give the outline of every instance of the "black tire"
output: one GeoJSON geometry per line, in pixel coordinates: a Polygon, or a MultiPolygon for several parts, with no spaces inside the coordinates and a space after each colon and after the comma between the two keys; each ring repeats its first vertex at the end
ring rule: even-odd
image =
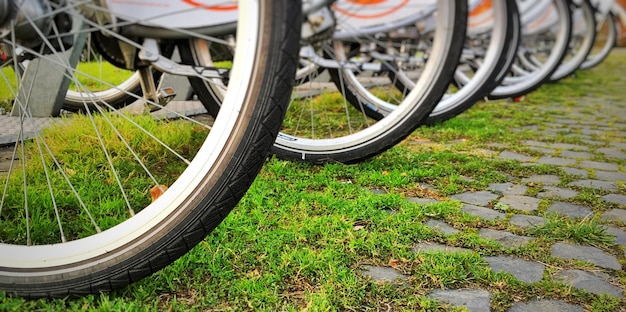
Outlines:
{"type": "Polygon", "coordinates": [[[619,37],[617,26],[618,28],[618,24],[617,18],[613,12],[608,12],[599,23],[598,28],[598,32],[600,32],[606,28],[606,37],[603,42],[599,39],[604,37],[603,34],[597,33],[595,38],[594,47],[589,55],[588,55],[586,60],[580,65],[579,69],[589,69],[594,67],[603,62],[615,46],[619,37]],[[596,44],[600,45],[596,52],[594,48],[596,44]]]}
{"type": "MultiPolygon", "coordinates": [[[[521,29],[520,18],[516,3],[513,1],[501,1],[502,9],[504,12],[500,17],[500,22],[495,26],[495,30],[490,36],[490,42],[480,66],[476,70],[475,75],[469,80],[465,77],[456,78],[456,86],[460,90],[453,94],[447,95],[435,108],[424,123],[428,124],[432,124],[450,119],[462,113],[471,107],[478,101],[487,95],[502,82],[514,61],[520,41],[521,35],[521,29]]],[[[461,75],[458,72],[455,76],[461,75]]],[[[473,38],[468,38],[469,42],[473,38]]]]}
{"type": "MultiPolygon", "coordinates": [[[[525,95],[535,90],[548,81],[561,63],[569,50],[569,45],[572,29],[571,0],[553,0],[553,8],[558,14],[558,30],[554,34],[550,29],[538,34],[527,35],[524,30],[527,26],[522,22],[522,43],[519,47],[516,60],[508,74],[499,86],[494,89],[489,95],[488,98],[493,100],[498,99],[513,98],[525,95]],[[546,36],[548,41],[553,44],[548,48],[535,49],[535,45],[538,44],[537,37],[546,36]],[[530,61],[541,54],[546,57],[540,61],[530,61]]],[[[522,21],[524,21],[522,12],[522,21]]]]}
{"type": "MultiPolygon", "coordinates": [[[[16,295],[28,298],[51,297],[62,297],[111,291],[146,277],[166,266],[189,251],[219,224],[235,206],[245,193],[263,165],[280,127],[293,86],[298,57],[301,19],[301,1],[285,0],[259,1],[260,11],[259,25],[254,26],[259,37],[255,50],[247,51],[256,55],[254,62],[246,62],[250,79],[245,95],[239,108],[228,106],[217,115],[216,128],[221,116],[233,116],[222,121],[233,125],[231,131],[220,132],[224,137],[218,140],[224,148],[208,154],[216,160],[210,163],[205,159],[205,166],[211,165],[192,189],[177,188],[180,192],[170,193],[175,197],[185,196],[175,204],[164,207],[166,211],[153,211],[151,207],[163,200],[167,202],[168,192],[153,203],[124,222],[93,236],[53,245],[20,246],[4,244],[0,245],[0,289],[10,295],[16,295]],[[130,231],[131,236],[122,236],[115,240],[120,230],[130,231]],[[77,247],[91,248],[91,253],[75,251],[77,247]],[[137,221],[138,228],[130,225],[129,221],[137,221]],[[62,253],[71,253],[71,257],[61,257],[62,253]],[[111,249],[100,244],[107,244],[101,239],[106,239],[111,249]],[[152,222],[144,219],[154,220],[153,212],[159,220],[152,222]]],[[[195,174],[187,169],[184,173],[195,174]]]]}
{"type": "Polygon", "coordinates": [[[570,51],[568,57],[565,58],[557,69],[550,78],[550,82],[556,82],[573,74],[582,64],[587,58],[593,47],[595,41],[597,25],[595,15],[595,10],[589,0],[581,0],[580,4],[572,3],[572,14],[579,14],[574,16],[573,25],[572,36],[570,40],[570,51]]]}
{"type": "MultiPolygon", "coordinates": [[[[367,121],[366,114],[362,107],[370,104],[369,100],[377,97],[374,93],[354,91],[364,84],[355,81],[357,75],[352,67],[343,67],[334,73],[338,88],[343,90],[337,92],[347,99],[353,99],[357,105],[343,104],[346,109],[356,107],[355,112],[363,123],[348,133],[320,137],[312,136],[308,133],[298,133],[285,122],[272,151],[280,158],[318,164],[330,162],[357,163],[368,159],[385,151],[401,141],[422,124],[425,119],[447,90],[461,53],[465,36],[467,15],[467,2],[461,1],[440,0],[438,4],[439,16],[446,16],[437,20],[436,33],[442,36],[437,44],[438,36],[434,35],[436,50],[430,54],[419,80],[420,86],[397,104],[398,109],[379,121],[367,121]],[[350,75],[354,84],[343,87],[350,75]]],[[[341,49],[346,41],[342,39],[333,42],[335,56],[339,63],[345,62],[350,54],[341,49]]],[[[300,105],[308,110],[305,114],[315,118],[324,119],[322,107],[309,109],[307,103],[300,105]]],[[[393,66],[381,66],[382,71],[394,70],[393,66]]],[[[337,120],[329,120],[330,125],[337,120]]],[[[320,125],[320,129],[324,128],[328,125],[320,125]]],[[[325,105],[322,100],[319,105],[325,105]]],[[[295,119],[299,113],[295,112],[295,119]]],[[[370,38],[366,34],[365,39],[370,38]]],[[[291,111],[294,105],[292,101],[291,111]]]]}

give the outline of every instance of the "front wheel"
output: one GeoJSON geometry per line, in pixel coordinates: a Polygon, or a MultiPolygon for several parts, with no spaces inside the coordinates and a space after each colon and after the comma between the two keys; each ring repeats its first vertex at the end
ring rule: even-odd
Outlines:
{"type": "MultiPolygon", "coordinates": [[[[334,65],[327,69],[333,82],[315,77],[296,87],[281,131],[272,150],[280,158],[319,164],[328,162],[357,163],[384,152],[405,138],[421,124],[445,93],[459,60],[466,32],[467,2],[452,0],[427,1],[428,7],[421,7],[419,1],[407,6],[406,11],[397,11],[388,16],[389,22],[367,28],[355,28],[346,22],[346,18],[338,17],[337,29],[351,30],[350,36],[344,35],[320,46],[320,54],[325,56],[324,62],[334,65]],[[415,89],[399,91],[396,87],[400,78],[415,84],[415,89]],[[402,14],[408,14],[410,19],[418,19],[406,24],[402,14]],[[369,118],[376,114],[381,114],[379,120],[369,118]],[[385,115],[382,108],[387,108],[390,113],[385,115]]],[[[346,9],[363,4],[346,4],[346,9]]]]}
{"type": "MultiPolygon", "coordinates": [[[[214,117],[193,118],[180,114],[171,117],[132,113],[126,110],[107,110],[94,102],[100,114],[72,114],[58,121],[58,129],[48,128],[28,137],[17,129],[15,142],[7,148],[11,159],[8,171],[0,177],[2,188],[0,210],[0,289],[8,294],[34,298],[105,292],[122,287],[152,274],[188,252],[222,221],[245,193],[262,166],[278,131],[292,90],[298,58],[301,2],[290,0],[239,1],[238,37],[247,39],[238,43],[228,78],[233,91],[225,94],[219,114],[214,117]],[[60,134],[73,134],[71,140],[60,134]]],[[[35,122],[28,110],[29,103],[15,101],[23,129],[35,122]]],[[[55,61],[56,54],[40,54],[28,47],[22,48],[45,61],[55,61]]],[[[185,32],[190,37],[224,43],[223,39],[185,32]]],[[[92,25],[91,31],[111,32],[108,27],[92,25]]],[[[76,11],[58,8],[80,19],[85,18],[76,11]]],[[[9,47],[19,47],[22,42],[14,41],[9,47]]],[[[14,90],[15,95],[21,88],[19,80],[14,90]]],[[[131,36],[123,40],[135,45],[131,36]]],[[[13,50],[10,55],[18,55],[21,51],[13,50]]]]}
{"type": "Polygon", "coordinates": [[[601,63],[610,53],[617,43],[618,37],[618,22],[615,13],[609,12],[598,21],[596,32],[596,36],[591,50],[584,62],[580,65],[579,69],[589,69],[594,67],[601,63]]]}

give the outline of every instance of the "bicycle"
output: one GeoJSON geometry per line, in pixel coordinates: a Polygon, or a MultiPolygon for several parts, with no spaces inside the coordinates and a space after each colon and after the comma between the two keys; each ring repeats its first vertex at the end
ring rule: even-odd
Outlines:
{"type": "MultiPolygon", "coordinates": [[[[245,193],[263,164],[280,126],[293,85],[299,45],[302,9],[299,0],[238,1],[239,10],[233,10],[231,1],[171,1],[157,0],[142,2],[5,0],[0,2],[0,32],[2,56],[2,77],[12,97],[15,116],[0,116],[20,122],[7,149],[11,152],[10,168],[1,179],[3,190],[0,205],[0,291],[28,298],[53,297],[110,291],[148,276],[183,255],[217,226],[245,193]],[[62,55],[74,48],[79,52],[87,34],[103,34],[110,53],[127,68],[140,73],[145,102],[170,114],[170,118],[157,120],[145,110],[138,113],[116,108],[106,101],[100,101],[77,79],[77,75],[98,78],[78,70],[62,55]],[[29,134],[25,128],[35,125],[30,94],[41,85],[21,81],[21,64],[28,63],[26,72],[35,70],[40,60],[62,68],[68,85],[72,81],[83,94],[84,113],[74,114],[59,121],[60,131],[39,130],[29,134]],[[220,112],[212,118],[190,117],[172,110],[146,96],[156,90],[152,73],[154,69],[168,73],[203,80],[210,84],[213,79],[227,79],[233,91],[225,93],[220,112]],[[234,50],[235,56],[228,68],[206,64],[207,42],[234,50]],[[190,64],[173,61],[162,52],[173,46],[194,52],[190,64]],[[236,31],[237,38],[245,38],[234,46],[223,37],[236,31]],[[54,133],[71,133],[70,138],[59,139],[54,133]],[[97,148],[85,148],[93,143],[97,148]]],[[[118,90],[137,99],[143,98],[127,90],[118,90]]]]}
{"type": "Polygon", "coordinates": [[[596,32],[597,25],[594,8],[589,0],[579,0],[572,3],[572,35],[569,44],[569,52],[563,60],[560,65],[550,78],[551,83],[557,81],[573,74],[586,60],[593,47],[596,37],[596,32]]]}
{"type": "Polygon", "coordinates": [[[317,76],[320,71],[313,71],[306,83],[297,86],[282,129],[273,148],[273,153],[282,158],[319,164],[327,162],[355,163],[381,153],[409,135],[428,115],[446,92],[462,51],[465,35],[468,2],[463,1],[441,1],[383,2],[378,5],[362,5],[350,1],[338,2],[333,8],[336,15],[337,25],[332,37],[315,48],[304,51],[300,55],[308,62],[326,69],[330,77],[323,79],[317,76]],[[406,87],[408,80],[417,86],[411,89],[406,87]],[[433,12],[437,12],[438,19],[431,19],[433,12]],[[349,16],[358,11],[361,17],[349,16]]]}
{"type": "MultiPolygon", "coordinates": [[[[368,13],[374,18],[366,18],[369,6],[339,1],[336,6],[343,5],[337,12],[338,25],[331,44],[316,54],[308,50],[304,57],[309,62],[325,67],[332,79],[333,86],[312,83],[296,88],[296,97],[274,147],[274,153],[283,158],[314,163],[334,162],[349,163],[359,162],[381,153],[403,139],[418,126],[451,118],[461,113],[499,84],[510,66],[518,44],[520,27],[515,3],[500,1],[467,1],[468,9],[477,11],[470,18],[467,38],[452,40],[465,45],[462,53],[458,54],[459,44],[437,51],[430,50],[433,43],[449,35],[437,31],[438,17],[453,19],[460,23],[460,18],[445,17],[432,6],[410,15],[408,7],[404,12],[407,16],[386,14],[379,12],[368,13]],[[445,62],[447,68],[457,68],[453,73],[441,71],[436,78],[424,78],[434,74],[424,70],[425,64],[442,57],[449,57],[445,62]],[[311,91],[316,89],[328,94],[335,92],[343,97],[337,107],[324,108],[327,101],[321,100],[324,96],[311,91]],[[454,74],[457,88],[447,88],[454,74]],[[427,101],[418,94],[431,94],[427,101]],[[311,93],[320,100],[308,97],[307,93],[311,93]],[[458,68],[459,54],[463,61],[458,68]],[[427,88],[420,85],[429,83],[431,87],[427,88]]],[[[395,7],[387,2],[386,7],[390,10],[395,7]]],[[[405,5],[416,5],[421,2],[415,1],[405,5]]],[[[305,81],[316,81],[315,76],[305,81]]]]}
{"type": "Polygon", "coordinates": [[[584,62],[580,65],[580,69],[589,69],[594,67],[601,63],[610,53],[617,43],[619,35],[617,24],[618,23],[617,12],[620,9],[616,3],[612,0],[596,0],[591,2],[596,10],[597,34],[592,49],[584,62]]]}
{"type": "Polygon", "coordinates": [[[499,86],[489,94],[488,99],[503,99],[523,96],[537,89],[544,83],[548,82],[565,58],[568,52],[572,34],[572,2],[568,0],[517,0],[521,17],[522,29],[522,43],[519,47],[515,62],[506,77],[499,86]]]}

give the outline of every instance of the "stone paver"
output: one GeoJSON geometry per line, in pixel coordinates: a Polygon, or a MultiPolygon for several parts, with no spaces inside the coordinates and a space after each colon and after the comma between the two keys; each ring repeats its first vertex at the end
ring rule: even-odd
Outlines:
{"type": "Polygon", "coordinates": [[[626,205],[626,195],[616,194],[610,194],[603,196],[601,199],[607,202],[619,204],[624,205],[626,205]]]}
{"type": "Polygon", "coordinates": [[[589,168],[602,170],[615,171],[619,170],[619,168],[616,164],[603,162],[591,161],[581,161],[579,165],[580,166],[585,168],[589,168]]]}
{"type": "Polygon", "coordinates": [[[626,151],[626,143],[616,142],[612,142],[611,145],[622,150],[626,151]]]}
{"type": "Polygon", "coordinates": [[[490,306],[491,293],[485,290],[475,289],[460,289],[456,290],[438,290],[431,293],[428,296],[446,303],[458,306],[463,306],[472,312],[487,312],[491,311],[490,306]]]}
{"type": "Polygon", "coordinates": [[[451,199],[455,199],[465,203],[481,206],[487,206],[490,202],[498,197],[497,195],[487,191],[479,191],[477,192],[468,192],[454,195],[450,196],[451,199]]]}
{"type": "Polygon", "coordinates": [[[599,180],[610,181],[626,181],[626,173],[622,172],[604,171],[600,170],[596,170],[595,173],[595,178],[599,180]]]}
{"type": "Polygon", "coordinates": [[[436,220],[430,220],[425,223],[425,225],[440,230],[442,233],[446,235],[450,235],[458,233],[459,231],[446,223],[442,221],[436,220]]]}
{"type": "Polygon", "coordinates": [[[516,248],[524,246],[528,244],[533,238],[517,235],[509,232],[490,229],[480,229],[478,233],[481,237],[485,238],[492,239],[500,243],[503,247],[512,248],[516,248]]]}
{"type": "Polygon", "coordinates": [[[370,192],[377,195],[383,195],[388,193],[385,189],[379,188],[372,188],[371,187],[370,192]]]}
{"type": "Polygon", "coordinates": [[[578,195],[578,192],[570,189],[556,187],[550,186],[546,186],[543,190],[537,194],[538,199],[539,198],[554,198],[569,199],[574,197],[578,195]]]}
{"type": "Polygon", "coordinates": [[[537,211],[540,201],[539,199],[533,197],[516,195],[506,195],[501,198],[499,202],[507,205],[512,209],[530,212],[537,211]]]}
{"type": "Polygon", "coordinates": [[[473,205],[467,204],[465,204],[462,208],[462,210],[466,213],[488,220],[503,219],[506,217],[506,214],[496,211],[492,209],[473,205]]]}
{"type": "Polygon", "coordinates": [[[549,157],[545,156],[536,160],[537,163],[551,165],[557,165],[561,166],[568,165],[572,165],[576,164],[577,161],[573,159],[568,158],[554,157],[549,157]]]}
{"type": "Polygon", "coordinates": [[[527,189],[527,187],[523,185],[515,184],[509,182],[507,183],[496,183],[489,185],[487,189],[494,192],[505,195],[522,195],[526,193],[527,189]]]}
{"type": "Polygon", "coordinates": [[[620,229],[612,227],[606,227],[606,232],[611,235],[614,236],[618,245],[626,246],[626,231],[624,231],[620,229]]]}
{"type": "Polygon", "coordinates": [[[430,198],[412,197],[407,198],[407,201],[411,203],[422,204],[430,204],[438,202],[438,200],[430,198]]]}
{"type": "Polygon", "coordinates": [[[521,143],[529,146],[542,147],[548,147],[549,145],[549,144],[544,142],[531,140],[526,140],[519,142],[521,143]]]}
{"type": "Polygon", "coordinates": [[[531,228],[531,227],[543,225],[545,223],[546,219],[543,218],[538,216],[522,215],[513,215],[515,216],[511,217],[509,221],[510,223],[525,229],[531,228]]]}
{"type": "Polygon", "coordinates": [[[20,132],[20,125],[24,125],[23,136],[26,138],[30,138],[34,136],[36,132],[48,126],[62,121],[58,118],[30,118],[28,122],[20,122],[20,117],[8,115],[0,115],[0,145],[14,143],[20,132]]]}
{"type": "Polygon", "coordinates": [[[557,312],[555,311],[564,312],[583,312],[585,311],[583,307],[575,305],[559,300],[553,300],[545,299],[543,300],[538,300],[532,301],[525,303],[516,303],[506,312],[557,312]]]}
{"type": "Polygon", "coordinates": [[[596,150],[602,153],[607,157],[612,158],[622,159],[626,159],[626,153],[623,152],[617,149],[611,148],[600,148],[596,150]]]}
{"type": "Polygon", "coordinates": [[[543,278],[543,274],[545,267],[543,264],[512,257],[502,256],[498,256],[494,257],[486,257],[484,258],[489,264],[492,271],[497,272],[504,272],[512,274],[516,278],[521,281],[528,283],[538,282],[543,278]]]}
{"type": "Polygon", "coordinates": [[[504,159],[515,160],[523,162],[528,162],[533,161],[534,157],[518,153],[506,151],[504,151],[499,154],[499,157],[504,159]]]}
{"type": "Polygon", "coordinates": [[[610,221],[619,221],[626,222],[626,210],[622,209],[612,209],[607,211],[602,214],[602,219],[610,221]]]}
{"type": "Polygon", "coordinates": [[[587,152],[577,152],[565,150],[559,154],[560,157],[563,157],[577,159],[590,159],[594,157],[595,156],[591,153],[587,152]]]}
{"type": "Polygon", "coordinates": [[[554,143],[550,145],[551,147],[561,149],[576,150],[587,151],[588,149],[588,147],[583,145],[572,144],[566,143],[554,143]]]}
{"type": "Polygon", "coordinates": [[[407,276],[402,274],[396,270],[390,267],[373,266],[369,265],[364,265],[366,266],[362,266],[361,274],[369,277],[373,280],[377,282],[394,282],[398,280],[406,280],[407,276]]]}
{"type": "Polygon", "coordinates": [[[567,270],[560,272],[554,276],[555,279],[562,281],[575,288],[583,289],[591,293],[598,294],[606,294],[621,298],[623,297],[623,293],[622,289],[607,282],[608,276],[607,274],[599,273],[594,273],[578,270],[567,270]]]}
{"type": "Polygon", "coordinates": [[[569,174],[574,175],[579,175],[583,177],[581,178],[587,178],[589,175],[589,171],[581,169],[574,168],[568,167],[560,167],[562,170],[569,174]]]}
{"type": "Polygon", "coordinates": [[[555,185],[559,184],[560,180],[559,176],[553,175],[534,175],[527,178],[522,179],[522,183],[527,183],[525,184],[532,183],[540,183],[543,185],[555,185]]]}
{"type": "Polygon", "coordinates": [[[551,203],[547,211],[549,213],[557,213],[561,215],[566,216],[570,218],[584,218],[589,216],[593,214],[592,210],[588,207],[569,203],[556,201],[556,202],[551,203]]]}
{"type": "Polygon", "coordinates": [[[606,253],[598,248],[590,246],[573,245],[562,243],[557,243],[552,246],[551,250],[553,256],[568,259],[575,259],[590,262],[600,267],[617,270],[621,270],[622,267],[615,256],[606,253]]]}
{"type": "Polygon", "coordinates": [[[613,191],[617,191],[617,184],[614,182],[595,180],[578,180],[580,181],[575,181],[568,184],[568,186],[574,186],[590,188],[601,190],[613,191]]]}

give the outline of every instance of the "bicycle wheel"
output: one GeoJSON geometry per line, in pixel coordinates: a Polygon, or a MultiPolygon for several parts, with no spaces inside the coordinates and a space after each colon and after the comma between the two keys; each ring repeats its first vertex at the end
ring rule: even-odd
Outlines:
{"type": "Polygon", "coordinates": [[[597,24],[597,31],[595,40],[592,49],[584,62],[580,65],[580,69],[589,69],[594,67],[601,63],[610,53],[617,43],[618,38],[617,19],[614,13],[611,12],[599,18],[599,22],[597,24]]]}
{"type": "Polygon", "coordinates": [[[334,7],[337,20],[337,30],[331,40],[318,45],[318,53],[304,55],[308,60],[326,68],[335,83],[327,82],[327,78],[311,77],[308,82],[297,86],[281,131],[272,151],[281,158],[318,164],[328,162],[355,163],[365,160],[390,148],[402,140],[420,125],[439,101],[447,89],[459,59],[465,34],[467,14],[467,1],[440,0],[436,1],[416,1],[403,7],[405,2],[397,1],[381,4],[382,15],[375,5],[365,6],[347,1],[339,1],[334,7]],[[409,92],[398,91],[394,86],[400,78],[415,82],[416,87],[409,92]],[[368,118],[373,114],[378,114],[377,107],[395,107],[394,111],[376,120],[368,118]],[[377,16],[391,19],[389,23],[377,23],[377,16]],[[369,25],[359,24],[358,19],[368,21],[369,25]],[[357,6],[359,11],[353,11],[352,5],[357,6]]]}
{"type": "Polygon", "coordinates": [[[519,14],[516,3],[512,1],[485,1],[474,14],[470,13],[468,24],[468,35],[466,41],[464,53],[461,58],[461,62],[454,75],[455,92],[449,91],[430,114],[425,123],[431,124],[452,118],[467,110],[476,102],[488,94],[502,82],[513,63],[521,37],[521,27],[519,14]]]}
{"type": "MultiPolygon", "coordinates": [[[[229,70],[201,67],[181,67],[168,61],[149,46],[151,40],[135,35],[147,29],[151,35],[161,30],[163,42],[185,45],[195,41],[211,41],[229,45],[208,32],[225,28],[202,29],[197,32],[174,25],[156,30],[153,25],[166,25],[156,19],[148,21],[150,26],[135,24],[135,20],[127,17],[116,33],[108,22],[103,25],[86,17],[95,12],[107,12],[103,8],[87,2],[47,3],[41,7],[42,16],[29,16],[27,22],[13,20],[7,24],[1,23],[11,35],[2,37],[2,50],[8,57],[1,72],[6,83],[11,77],[8,63],[22,62],[21,57],[29,57],[63,65],[55,52],[66,49],[66,45],[51,44],[51,39],[91,32],[103,32],[140,50],[135,61],[149,61],[156,69],[164,62],[180,73],[197,74],[197,78],[224,74],[235,91],[226,93],[220,111],[209,124],[203,116],[192,118],[166,107],[162,109],[173,116],[142,113],[138,115],[128,109],[105,112],[105,108],[92,102],[100,114],[73,114],[57,122],[60,129],[49,128],[33,132],[29,139],[25,129],[38,121],[30,115],[28,97],[22,103],[18,93],[27,87],[18,79],[5,85],[13,94],[19,112],[17,133],[2,133],[14,136],[14,142],[8,148],[9,170],[0,177],[4,191],[0,206],[0,289],[8,294],[29,297],[53,297],[110,291],[150,275],[183,255],[217,226],[245,193],[263,164],[280,126],[294,82],[301,20],[300,2],[291,0],[239,1],[237,35],[247,40],[237,44],[233,62],[229,70]],[[66,15],[87,25],[78,32],[64,31],[48,17],[66,15]],[[22,41],[25,29],[40,35],[41,48],[30,38],[22,41]]],[[[232,7],[231,1],[213,1],[201,10],[168,10],[169,17],[192,12],[206,18],[215,4],[223,9],[232,7]]],[[[65,65],[68,75],[76,82],[74,69],[65,65]]],[[[112,15],[103,14],[101,22],[112,15]]]]}
{"type": "MultiPolygon", "coordinates": [[[[140,72],[125,69],[125,61],[121,50],[116,47],[117,43],[115,38],[110,38],[99,33],[93,33],[89,36],[80,60],[75,71],[89,73],[91,76],[76,75],[79,86],[71,82],[63,102],[63,109],[74,112],[88,110],[97,111],[93,103],[103,106],[111,106],[117,109],[122,108],[133,103],[142,98],[143,94],[140,72]],[[89,99],[86,106],[85,99],[89,99]],[[111,45],[115,48],[107,48],[111,45]]],[[[169,87],[161,85],[165,77],[161,71],[153,70],[151,74],[153,78],[158,84],[157,89],[162,90],[169,87]]],[[[173,44],[161,45],[161,54],[170,59],[175,51],[173,44]]],[[[164,104],[176,94],[166,95],[162,93],[153,94],[153,101],[164,104]]]]}
{"type": "MultiPolygon", "coordinates": [[[[98,86],[90,91],[84,92],[73,90],[71,85],[68,90],[63,105],[63,109],[74,112],[85,109],[84,99],[91,97],[96,102],[103,106],[107,103],[116,108],[122,108],[138,100],[142,96],[139,74],[130,72],[123,71],[124,73],[115,81],[121,81],[113,87],[105,86],[98,86]]],[[[101,65],[105,68],[101,71],[106,71],[106,68],[110,65],[106,63],[98,63],[92,65],[97,66],[101,65]]],[[[87,109],[98,110],[92,104],[87,109]]],[[[82,66],[90,66],[91,64],[86,64],[82,66]]],[[[89,69],[83,69],[85,72],[89,69]]],[[[80,83],[85,85],[85,82],[80,83]]]]}
{"type": "Polygon", "coordinates": [[[573,21],[572,35],[569,44],[570,50],[557,69],[550,78],[550,81],[555,82],[568,76],[574,73],[586,59],[593,47],[595,40],[597,27],[594,8],[589,0],[580,0],[571,4],[573,21]]]}
{"type": "Polygon", "coordinates": [[[525,10],[520,10],[522,25],[522,42],[518,49],[516,60],[502,83],[489,94],[489,99],[499,99],[519,97],[527,94],[539,88],[543,83],[547,82],[559,66],[569,50],[569,45],[572,29],[572,20],[570,8],[571,0],[539,0],[539,6],[525,6],[525,10]]]}
{"type": "MultiPolygon", "coordinates": [[[[460,63],[454,75],[453,85],[448,91],[430,114],[424,123],[429,124],[450,119],[466,110],[500,84],[513,62],[520,40],[520,25],[519,16],[515,2],[507,1],[480,1],[469,14],[468,23],[468,32],[460,63]]],[[[368,117],[380,120],[396,108],[392,106],[378,106],[376,101],[362,107],[368,117]]],[[[399,90],[406,92],[414,88],[414,82],[400,77],[395,77],[396,71],[390,71],[389,76],[399,90]]],[[[359,99],[348,94],[347,99],[358,109],[359,99]]],[[[339,79],[334,78],[335,83],[339,83],[339,79]]]]}

